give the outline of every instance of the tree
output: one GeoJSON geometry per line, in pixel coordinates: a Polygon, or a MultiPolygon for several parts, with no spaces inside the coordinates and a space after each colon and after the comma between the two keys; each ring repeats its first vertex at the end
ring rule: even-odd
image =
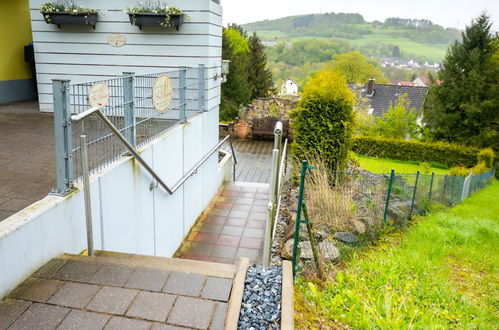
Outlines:
{"type": "Polygon", "coordinates": [[[413,138],[417,136],[418,132],[418,125],[416,121],[417,117],[415,111],[414,113],[415,108],[410,106],[411,101],[407,98],[407,94],[399,96],[395,105],[391,104],[387,112],[384,113],[382,117],[377,120],[377,130],[380,135],[388,138],[399,139],[413,138]]]}
{"type": "Polygon", "coordinates": [[[318,73],[311,79],[305,87],[299,105],[291,114],[293,120],[292,124],[294,135],[293,154],[296,160],[318,158],[324,161],[330,170],[343,170],[347,165],[348,153],[351,147],[351,138],[353,126],[353,115],[354,95],[348,88],[346,80],[338,73],[325,70],[318,73]]]}
{"type": "Polygon", "coordinates": [[[351,83],[367,83],[370,78],[375,78],[377,83],[389,83],[389,81],[380,70],[375,65],[376,62],[371,61],[358,51],[352,51],[345,54],[335,55],[333,61],[327,64],[326,68],[332,71],[338,72],[343,75],[346,80],[351,83]]]}
{"type": "Polygon", "coordinates": [[[443,63],[443,69],[438,72],[437,77],[441,84],[435,84],[436,79],[432,77],[433,84],[430,89],[424,110],[424,121],[432,139],[441,140],[484,147],[491,146],[499,151],[499,45],[498,36],[491,33],[491,23],[487,14],[483,14],[471,22],[462,34],[462,40],[456,42],[449,48],[443,63]]]}
{"type": "Polygon", "coordinates": [[[267,59],[264,47],[261,42],[256,33],[249,39],[249,51],[248,81],[251,92],[251,98],[253,99],[261,97],[267,97],[273,85],[272,76],[272,72],[267,67],[267,59]]]}
{"type": "Polygon", "coordinates": [[[248,40],[244,38],[239,30],[233,28],[223,29],[222,44],[222,57],[227,60],[231,61],[229,73],[227,77],[227,82],[222,84],[221,95],[221,104],[220,119],[223,121],[229,121],[234,119],[238,114],[240,108],[250,102],[251,96],[250,87],[248,81],[248,57],[249,49],[248,40]]]}

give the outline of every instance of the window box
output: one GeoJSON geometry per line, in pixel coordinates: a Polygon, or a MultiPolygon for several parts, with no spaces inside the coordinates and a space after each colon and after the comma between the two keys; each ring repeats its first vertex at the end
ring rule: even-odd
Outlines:
{"type": "Polygon", "coordinates": [[[138,26],[141,30],[143,26],[152,26],[173,27],[178,31],[180,27],[184,21],[184,14],[175,15],[173,14],[169,15],[156,13],[137,13],[135,14],[129,13],[129,17],[131,24],[137,26],[138,26]]]}
{"type": "Polygon", "coordinates": [[[42,13],[45,20],[47,24],[56,24],[59,28],[63,25],[91,25],[95,29],[98,13],[79,13],[59,12],[55,12],[57,13],[51,12],[53,13],[42,13]]]}

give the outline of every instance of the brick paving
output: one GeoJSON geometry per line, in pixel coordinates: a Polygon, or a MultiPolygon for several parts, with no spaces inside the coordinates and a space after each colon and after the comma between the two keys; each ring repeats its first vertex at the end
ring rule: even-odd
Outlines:
{"type": "Polygon", "coordinates": [[[171,271],[163,271],[146,267],[124,266],[94,261],[89,257],[87,262],[63,259],[53,259],[22,284],[0,303],[0,329],[161,329],[223,329],[232,285],[232,279],[171,271]]]}
{"type": "Polygon", "coordinates": [[[21,102],[0,106],[0,221],[8,217],[46,196],[55,185],[55,158],[54,135],[53,116],[49,114],[39,113],[37,102],[21,102]]]}
{"type": "Polygon", "coordinates": [[[179,258],[234,264],[241,257],[248,257],[251,262],[259,264],[262,262],[264,233],[265,229],[268,198],[268,185],[241,183],[226,183],[220,189],[208,208],[196,223],[177,254],[179,258]]]}

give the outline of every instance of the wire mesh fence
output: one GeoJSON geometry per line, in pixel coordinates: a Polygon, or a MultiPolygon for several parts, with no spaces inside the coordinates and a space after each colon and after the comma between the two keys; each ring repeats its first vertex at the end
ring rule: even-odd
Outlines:
{"type": "MultiPolygon", "coordinates": [[[[109,96],[107,104],[101,108],[102,112],[127,139],[134,146],[141,147],[159,135],[205,110],[205,71],[203,66],[196,68],[184,68],[173,71],[138,75],[126,74],[122,77],[99,81],[69,85],[70,113],[76,115],[84,112],[91,108],[89,101],[89,96],[92,86],[99,84],[107,85],[109,96]],[[155,84],[158,78],[164,75],[168,76],[171,83],[171,102],[164,111],[158,111],[154,104],[153,92],[155,84]]],[[[74,181],[81,178],[81,156],[80,135],[87,135],[89,166],[90,171],[94,172],[104,167],[128,153],[126,148],[106,126],[96,116],[90,116],[71,124],[70,156],[72,173],[68,181],[74,181]]]]}
{"type": "Polygon", "coordinates": [[[325,260],[332,260],[336,254],[333,250],[337,248],[324,237],[324,233],[333,233],[339,245],[359,242],[359,235],[368,241],[378,236],[387,225],[397,228],[405,226],[415,216],[425,214],[436,204],[451,206],[458,204],[468,196],[486,187],[494,179],[495,169],[476,175],[456,176],[414,173],[392,173],[377,174],[359,169],[337,172],[325,170],[319,166],[312,166],[304,161],[301,172],[298,204],[303,206],[299,213],[305,208],[306,214],[297,215],[295,229],[299,234],[295,235],[293,251],[293,268],[296,275],[297,263],[301,260],[297,256],[298,246],[303,246],[315,252],[304,252],[309,260],[313,259],[312,268],[317,270],[318,274],[322,273],[320,264],[325,260]],[[300,230],[304,230],[302,224],[312,225],[313,229],[300,233],[300,230]],[[307,241],[299,245],[300,237],[307,241]],[[315,260],[318,253],[320,260],[315,260]]]}

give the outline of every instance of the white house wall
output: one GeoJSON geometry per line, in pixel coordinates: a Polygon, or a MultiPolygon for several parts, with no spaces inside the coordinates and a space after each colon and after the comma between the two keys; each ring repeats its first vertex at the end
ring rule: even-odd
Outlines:
{"type": "MultiPolygon", "coordinates": [[[[121,76],[123,72],[152,73],[171,70],[180,67],[196,67],[201,64],[206,65],[208,78],[221,73],[222,7],[211,0],[173,0],[168,3],[184,10],[191,18],[181,26],[180,31],[166,30],[161,27],[144,27],[142,31],[137,27],[130,24],[128,16],[123,10],[137,4],[137,0],[113,0],[103,1],[79,0],[78,5],[99,10],[99,16],[95,30],[88,26],[63,26],[59,28],[53,24],[46,24],[39,9],[46,0],[30,0],[31,16],[40,105],[40,111],[52,111],[52,79],[69,79],[73,83],[87,82],[121,76]],[[106,42],[110,34],[123,34],[128,42],[122,47],[112,47],[106,42]]],[[[206,84],[208,105],[209,109],[216,107],[220,99],[219,92],[220,80],[208,79],[206,84]]]]}
{"type": "MultiPolygon", "coordinates": [[[[134,159],[125,158],[91,176],[93,231],[95,248],[111,251],[170,257],[174,254],[198,217],[207,206],[221,183],[230,173],[232,162],[226,162],[223,168],[219,166],[217,152],[174,194],[169,195],[159,187],[150,192],[151,177],[134,159]]],[[[86,248],[85,218],[83,192],[79,190],[65,197],[49,196],[0,223],[0,299],[38,268],[51,259],[63,253],[79,253],[86,248]]],[[[210,150],[218,143],[210,128],[218,117],[218,108],[192,118],[188,124],[178,126],[152,142],[140,151],[142,156],[161,177],[172,187],[210,150]]]]}

